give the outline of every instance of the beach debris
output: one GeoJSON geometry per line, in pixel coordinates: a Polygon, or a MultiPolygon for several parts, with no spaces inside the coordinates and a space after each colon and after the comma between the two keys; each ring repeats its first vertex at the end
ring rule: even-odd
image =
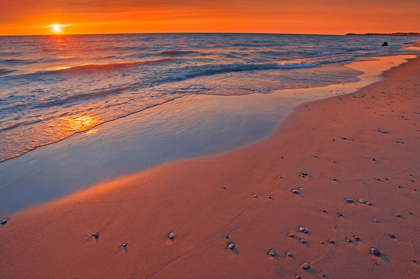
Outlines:
{"type": "Polygon", "coordinates": [[[397,218],[401,218],[402,216],[400,214],[396,213],[392,214],[397,218]]]}
{"type": "Polygon", "coordinates": [[[337,181],[337,178],[333,177],[331,178],[333,181],[337,181]]]}
{"type": "Polygon", "coordinates": [[[321,242],[319,243],[323,245],[325,243],[323,241],[319,241],[321,242]]]}
{"type": "Polygon", "coordinates": [[[279,174],[278,178],[281,179],[284,177],[280,175],[279,174]]]}
{"type": "Polygon", "coordinates": [[[413,258],[410,258],[410,261],[414,263],[417,263],[417,260],[413,258]]]}
{"type": "Polygon", "coordinates": [[[339,212],[338,214],[337,212],[337,217],[340,217],[338,218],[343,217],[343,214],[339,212]]]}
{"type": "Polygon", "coordinates": [[[92,234],[91,236],[95,238],[95,239],[99,239],[99,232],[92,234]]]}
{"type": "Polygon", "coordinates": [[[127,247],[127,243],[123,243],[118,247],[121,247],[126,248],[127,247]]]}
{"type": "Polygon", "coordinates": [[[336,141],[336,139],[332,139],[332,141],[336,141]]]}
{"type": "Polygon", "coordinates": [[[229,239],[229,234],[225,234],[225,238],[228,239],[229,239]]]}
{"type": "Polygon", "coordinates": [[[349,203],[353,203],[353,200],[349,198],[345,198],[346,202],[349,203]]]}
{"type": "Polygon", "coordinates": [[[227,190],[227,187],[225,186],[222,188],[225,190],[227,190]]]}
{"type": "Polygon", "coordinates": [[[233,249],[235,248],[235,244],[232,242],[228,244],[228,248],[232,250],[233,249]]]}
{"type": "Polygon", "coordinates": [[[306,244],[307,242],[305,239],[301,238],[300,241],[302,244],[306,244]]]}
{"type": "Polygon", "coordinates": [[[366,202],[366,205],[372,206],[373,204],[370,202],[366,202]]]}
{"type": "Polygon", "coordinates": [[[346,241],[350,243],[351,242],[353,241],[349,238],[347,238],[346,241]]]}
{"type": "Polygon", "coordinates": [[[317,155],[313,155],[313,158],[318,158],[318,156],[317,155]]]}
{"type": "Polygon", "coordinates": [[[388,234],[389,237],[393,239],[395,239],[396,238],[394,234],[388,234]]]}
{"type": "Polygon", "coordinates": [[[289,257],[293,257],[293,254],[289,252],[288,252],[285,254],[289,257]]]}
{"type": "Polygon", "coordinates": [[[307,270],[311,267],[310,266],[308,263],[303,263],[301,266],[302,269],[307,270]]]}
{"type": "Polygon", "coordinates": [[[378,181],[380,181],[380,178],[378,177],[374,178],[378,181]]]}
{"type": "Polygon", "coordinates": [[[378,248],[372,247],[370,250],[372,254],[376,256],[380,256],[381,254],[380,250],[378,248]]]}
{"type": "Polygon", "coordinates": [[[366,201],[362,199],[358,199],[359,203],[365,204],[366,202],[366,201]]]}
{"type": "Polygon", "coordinates": [[[304,172],[300,172],[299,175],[300,177],[304,178],[309,175],[307,174],[309,173],[304,172]]]}
{"type": "Polygon", "coordinates": [[[396,140],[396,143],[404,144],[405,142],[401,140],[396,140]]]}
{"type": "Polygon", "coordinates": [[[254,194],[254,196],[253,194],[254,198],[258,198],[258,196],[254,194]]]}
{"type": "Polygon", "coordinates": [[[272,195],[268,195],[268,199],[272,199],[272,195]]]}
{"type": "Polygon", "coordinates": [[[373,221],[376,223],[380,223],[380,221],[379,220],[374,218],[373,221]]]}
{"type": "Polygon", "coordinates": [[[303,227],[299,227],[299,231],[304,233],[308,233],[308,231],[303,227]]]}
{"type": "Polygon", "coordinates": [[[360,239],[360,237],[356,235],[353,235],[354,240],[359,241],[360,239]]]}
{"type": "Polygon", "coordinates": [[[168,234],[168,238],[171,240],[173,240],[175,238],[175,234],[173,232],[169,232],[168,234]]]}
{"type": "Polygon", "coordinates": [[[327,241],[331,244],[335,244],[335,241],[331,239],[330,239],[327,241]]]}
{"type": "Polygon", "coordinates": [[[379,133],[388,134],[389,132],[385,130],[383,130],[379,128],[378,127],[378,131],[379,133]]]}
{"type": "Polygon", "coordinates": [[[381,46],[383,47],[388,46],[388,42],[384,41],[386,42],[383,42],[381,46]]]}
{"type": "Polygon", "coordinates": [[[297,275],[295,275],[295,279],[301,279],[301,276],[297,275]]]}
{"type": "Polygon", "coordinates": [[[319,273],[322,277],[326,277],[326,276],[323,272],[319,272],[319,273]]]}
{"type": "Polygon", "coordinates": [[[332,163],[336,163],[336,161],[334,160],[332,160],[332,163]]]}
{"type": "Polygon", "coordinates": [[[268,255],[273,257],[277,255],[276,250],[273,248],[272,248],[268,251],[268,255]]]}
{"type": "Polygon", "coordinates": [[[300,194],[300,191],[296,189],[294,189],[293,188],[292,193],[296,194],[300,194]]]}
{"type": "Polygon", "coordinates": [[[328,211],[324,209],[320,210],[324,213],[326,213],[328,211]]]}
{"type": "Polygon", "coordinates": [[[291,232],[289,232],[288,235],[289,237],[294,238],[295,236],[295,234],[291,232]]]}
{"type": "Polygon", "coordinates": [[[4,218],[0,220],[0,224],[3,225],[5,225],[8,221],[10,219],[6,218],[4,218]]]}

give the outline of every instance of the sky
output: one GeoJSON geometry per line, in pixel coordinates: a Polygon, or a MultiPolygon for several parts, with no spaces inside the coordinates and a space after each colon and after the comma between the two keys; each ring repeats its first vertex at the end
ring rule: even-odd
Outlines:
{"type": "Polygon", "coordinates": [[[0,0],[0,35],[28,35],[53,33],[52,24],[61,24],[60,31],[64,34],[130,33],[204,32],[267,33],[334,34],[376,32],[420,32],[420,0],[230,0],[90,0],[0,0]]]}

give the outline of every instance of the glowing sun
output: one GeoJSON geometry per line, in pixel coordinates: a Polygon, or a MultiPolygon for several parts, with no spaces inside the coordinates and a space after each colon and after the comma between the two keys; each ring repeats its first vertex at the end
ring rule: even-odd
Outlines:
{"type": "Polygon", "coordinates": [[[52,32],[57,34],[62,33],[63,26],[60,24],[53,24],[49,27],[51,28],[52,32]]]}

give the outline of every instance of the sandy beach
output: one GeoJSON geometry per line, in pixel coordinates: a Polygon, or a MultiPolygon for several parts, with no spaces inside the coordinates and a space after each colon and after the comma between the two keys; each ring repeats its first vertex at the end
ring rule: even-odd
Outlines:
{"type": "Polygon", "coordinates": [[[420,139],[420,59],[416,58],[385,73],[383,81],[364,88],[353,94],[334,97],[301,105],[295,109],[268,138],[226,153],[195,159],[184,160],[164,165],[85,190],[65,198],[14,214],[0,229],[0,278],[299,278],[420,278],[419,254],[420,206],[420,139]],[[375,256],[370,250],[374,247],[381,253],[375,256]]]}

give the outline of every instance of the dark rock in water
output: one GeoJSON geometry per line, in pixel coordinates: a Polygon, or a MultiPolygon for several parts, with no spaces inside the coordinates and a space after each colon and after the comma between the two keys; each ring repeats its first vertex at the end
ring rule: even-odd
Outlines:
{"type": "Polygon", "coordinates": [[[388,46],[388,42],[384,42],[381,46],[388,46]]]}
{"type": "Polygon", "coordinates": [[[322,209],[322,212],[324,213],[328,212],[324,209],[322,209]]]}
{"type": "Polygon", "coordinates": [[[233,249],[235,248],[235,244],[233,242],[228,244],[228,248],[232,250],[233,249]]]}
{"type": "Polygon", "coordinates": [[[380,256],[381,254],[380,250],[374,247],[373,246],[370,250],[372,254],[376,256],[380,256]]]}
{"type": "Polygon", "coordinates": [[[5,219],[0,220],[0,224],[3,225],[4,225],[8,222],[8,218],[3,218],[5,219]]]}
{"type": "Polygon", "coordinates": [[[273,248],[269,250],[268,255],[272,256],[273,257],[277,255],[276,250],[273,248]]]}
{"type": "Polygon", "coordinates": [[[301,265],[301,268],[305,270],[308,270],[310,267],[311,266],[307,263],[305,263],[301,265]]]}

